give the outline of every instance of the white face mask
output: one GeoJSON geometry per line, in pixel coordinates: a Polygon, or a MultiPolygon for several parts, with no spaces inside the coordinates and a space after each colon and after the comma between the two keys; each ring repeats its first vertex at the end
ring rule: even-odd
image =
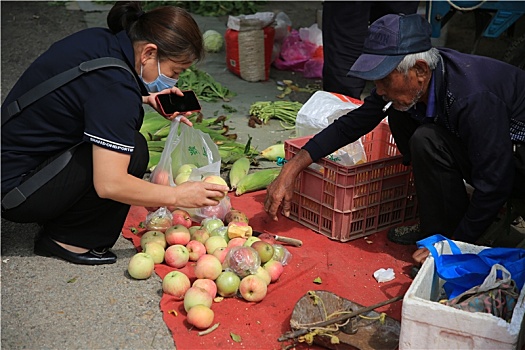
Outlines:
{"type": "Polygon", "coordinates": [[[171,78],[161,73],[160,68],[160,61],[158,61],[158,77],[153,81],[148,83],[144,81],[142,75],[143,69],[143,65],[141,65],[141,72],[140,77],[145,85],[148,91],[152,93],[159,92],[165,89],[168,89],[176,85],[178,81],[178,79],[171,78]]]}

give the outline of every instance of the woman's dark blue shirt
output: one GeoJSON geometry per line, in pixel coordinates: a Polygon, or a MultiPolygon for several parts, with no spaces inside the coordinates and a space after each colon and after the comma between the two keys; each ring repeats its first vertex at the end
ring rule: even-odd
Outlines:
{"type": "MultiPolygon", "coordinates": [[[[2,190],[3,194],[19,184],[22,175],[29,172],[50,157],[67,149],[82,141],[88,142],[118,152],[132,154],[134,147],[135,131],[140,129],[143,119],[142,96],[148,94],[143,84],[137,85],[141,81],[137,74],[130,74],[127,70],[116,67],[95,70],[83,75],[45,96],[28,107],[2,127],[1,153],[2,157],[2,190]]],[[[92,28],[81,31],[55,43],[32,63],[19,79],[2,104],[2,114],[4,114],[6,106],[38,84],[85,61],[102,57],[113,57],[125,61],[131,70],[135,73],[133,46],[125,31],[115,34],[104,28],[92,28]]]]}

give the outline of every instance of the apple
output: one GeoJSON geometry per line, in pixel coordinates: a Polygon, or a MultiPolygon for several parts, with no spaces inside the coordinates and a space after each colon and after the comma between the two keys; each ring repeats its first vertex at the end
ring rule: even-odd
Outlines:
{"type": "Polygon", "coordinates": [[[247,238],[245,244],[244,242],[244,246],[249,247],[251,247],[253,243],[258,242],[256,241],[261,241],[260,238],[259,238],[255,236],[251,236],[247,238]]]}
{"type": "Polygon", "coordinates": [[[228,242],[228,247],[231,248],[237,246],[243,246],[246,241],[246,239],[245,238],[237,237],[236,238],[230,239],[228,242]]]}
{"type": "MultiPolygon", "coordinates": [[[[228,186],[225,180],[221,177],[217,175],[208,175],[202,180],[205,182],[221,185],[228,187],[228,186]]],[[[227,195],[228,191],[227,189],[224,193],[224,195],[220,197],[215,197],[211,199],[213,199],[219,201],[227,195]]]]}
{"type": "Polygon", "coordinates": [[[265,281],[259,277],[255,275],[248,275],[241,280],[239,287],[239,291],[241,295],[245,300],[253,302],[258,302],[264,299],[267,293],[267,285],[265,281]]]}
{"type": "Polygon", "coordinates": [[[154,270],[154,263],[153,259],[150,255],[143,252],[135,254],[130,260],[128,266],[128,272],[131,277],[138,280],[145,279],[149,278],[152,274],[154,270]]]}
{"type": "Polygon", "coordinates": [[[166,230],[165,234],[165,238],[167,245],[176,245],[174,244],[186,245],[190,240],[191,236],[188,228],[181,224],[177,224],[172,226],[166,230]]]}
{"type": "Polygon", "coordinates": [[[167,265],[172,267],[179,268],[185,267],[189,260],[189,253],[188,249],[184,246],[179,244],[177,244],[168,247],[165,252],[165,261],[167,265]]]}
{"type": "Polygon", "coordinates": [[[216,229],[220,227],[224,227],[224,224],[222,220],[218,218],[208,217],[201,222],[201,226],[207,230],[210,233],[216,229]]]}
{"type": "Polygon", "coordinates": [[[198,259],[195,266],[194,271],[196,277],[200,279],[201,278],[205,278],[209,279],[214,280],[221,274],[222,270],[222,265],[218,258],[213,255],[209,254],[205,254],[198,259]]]}
{"type": "Polygon", "coordinates": [[[187,291],[184,296],[184,303],[183,301],[185,311],[188,312],[193,306],[201,304],[208,307],[211,307],[213,299],[209,293],[205,289],[198,287],[190,287],[187,291]]]}
{"type": "Polygon", "coordinates": [[[203,243],[200,242],[195,240],[190,240],[186,246],[187,249],[189,253],[189,260],[192,261],[196,261],[202,256],[206,254],[206,249],[203,243]]]}
{"type": "Polygon", "coordinates": [[[215,298],[217,294],[217,288],[216,284],[213,280],[204,278],[205,279],[197,279],[193,282],[192,287],[199,287],[206,290],[212,297],[213,298],[215,298]]]}
{"type": "Polygon", "coordinates": [[[176,171],[174,175],[174,177],[175,177],[180,174],[186,173],[187,174],[191,174],[194,168],[195,169],[198,167],[194,164],[190,163],[185,163],[187,164],[182,164],[176,171]]]}
{"type": "Polygon", "coordinates": [[[196,230],[201,229],[201,226],[199,225],[193,225],[195,226],[190,226],[188,229],[190,233],[190,235],[194,235],[193,234],[196,230]]]}
{"type": "Polygon", "coordinates": [[[190,287],[190,281],[187,275],[182,272],[178,271],[171,271],[165,275],[162,281],[162,289],[164,293],[174,296],[178,300],[183,300],[184,296],[186,292],[190,287]]]}
{"type": "Polygon", "coordinates": [[[257,271],[254,275],[258,276],[259,277],[265,281],[268,286],[271,282],[271,277],[268,271],[261,266],[257,269],[257,271]]]}
{"type": "Polygon", "coordinates": [[[210,217],[215,217],[221,219],[224,217],[225,213],[229,210],[230,202],[229,198],[230,197],[226,196],[221,199],[220,204],[202,207],[198,209],[198,212],[201,217],[209,218],[210,217]]]}
{"type": "Polygon", "coordinates": [[[209,237],[209,235],[208,231],[203,228],[202,228],[195,230],[191,236],[191,240],[195,240],[200,242],[204,244],[209,237]]]}
{"type": "Polygon", "coordinates": [[[191,175],[191,173],[181,173],[176,176],[174,181],[176,185],[179,185],[188,181],[191,175]]]}
{"type": "Polygon", "coordinates": [[[249,226],[247,222],[243,221],[232,221],[228,223],[228,226],[232,226],[233,225],[238,226],[245,227],[249,226]]]}
{"type": "Polygon", "coordinates": [[[261,265],[259,256],[257,252],[251,247],[242,246],[240,247],[235,247],[231,248],[226,258],[223,263],[223,269],[229,269],[238,275],[242,278],[250,274],[254,274],[261,265]]]}
{"type": "Polygon", "coordinates": [[[225,239],[223,237],[219,236],[213,236],[208,238],[204,244],[206,248],[206,252],[209,254],[213,254],[213,253],[217,248],[226,247],[227,247],[227,243],[225,239]]]}
{"type": "Polygon", "coordinates": [[[170,185],[170,180],[169,182],[170,175],[168,171],[164,170],[160,170],[160,168],[156,170],[151,178],[151,182],[157,184],[168,186],[170,185]]]}
{"type": "Polygon", "coordinates": [[[187,313],[187,319],[188,323],[199,329],[206,329],[210,327],[213,323],[214,317],[214,312],[208,307],[199,304],[192,307],[187,313]]]}
{"type": "Polygon", "coordinates": [[[216,278],[215,282],[217,286],[217,293],[224,297],[232,297],[236,295],[241,281],[240,277],[232,271],[224,271],[216,278]]]}
{"type": "Polygon", "coordinates": [[[173,217],[172,220],[172,224],[175,225],[180,224],[187,228],[191,227],[192,225],[192,220],[190,214],[186,211],[181,209],[177,209],[171,212],[173,217]]]}
{"type": "Polygon", "coordinates": [[[227,225],[231,222],[245,222],[247,225],[249,222],[249,220],[245,214],[238,210],[232,209],[226,213],[224,217],[224,221],[225,225],[227,225]]]}
{"type": "Polygon", "coordinates": [[[281,262],[272,259],[263,265],[263,268],[268,271],[271,277],[271,283],[273,283],[277,281],[283,272],[284,268],[281,262]]]}
{"type": "Polygon", "coordinates": [[[227,247],[220,247],[216,249],[215,250],[212,254],[213,255],[218,258],[222,265],[229,251],[229,248],[227,247]]]}
{"type": "Polygon", "coordinates": [[[271,259],[272,259],[274,253],[274,249],[272,245],[272,244],[269,243],[261,240],[262,241],[257,241],[252,243],[251,247],[257,251],[261,259],[261,263],[265,263],[271,259]]]}
{"type": "Polygon", "coordinates": [[[231,239],[238,237],[247,238],[252,236],[253,232],[253,231],[252,227],[247,225],[243,223],[241,224],[236,222],[232,222],[227,225],[228,237],[231,239]]]}
{"type": "Polygon", "coordinates": [[[167,244],[165,239],[165,235],[163,232],[155,230],[145,232],[142,236],[141,235],[140,242],[141,247],[144,251],[144,245],[149,242],[156,242],[160,244],[165,248],[166,248],[167,244]]]}
{"type": "Polygon", "coordinates": [[[143,252],[150,255],[153,259],[155,264],[159,264],[163,262],[164,261],[165,251],[164,247],[162,247],[162,245],[157,242],[153,241],[145,243],[145,247],[143,252]]]}

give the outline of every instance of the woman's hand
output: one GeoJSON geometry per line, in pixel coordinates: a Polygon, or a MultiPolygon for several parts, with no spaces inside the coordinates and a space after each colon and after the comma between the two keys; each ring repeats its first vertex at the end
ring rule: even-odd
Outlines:
{"type": "MultiPolygon", "coordinates": [[[[162,111],[158,105],[155,97],[160,94],[166,94],[173,93],[180,96],[184,96],[182,92],[178,87],[171,87],[173,88],[163,90],[157,93],[152,93],[147,96],[143,96],[143,103],[149,105],[156,110],[159,114],[163,115],[162,111]]],[[[191,121],[186,117],[190,116],[193,112],[186,112],[184,113],[176,112],[165,118],[171,121],[176,118],[180,116],[180,122],[181,122],[191,127],[193,125],[191,121]]]]}
{"type": "MultiPolygon", "coordinates": [[[[176,203],[167,206],[169,211],[173,211],[178,208],[199,208],[209,206],[214,206],[219,204],[218,199],[222,199],[230,189],[228,187],[206,182],[196,181],[188,181],[171,188],[175,189],[176,197],[176,203]]],[[[157,206],[152,207],[147,206],[145,207],[149,212],[153,212],[161,208],[157,206]]]]}
{"type": "Polygon", "coordinates": [[[226,186],[220,185],[202,181],[188,181],[174,187],[177,192],[175,205],[173,206],[187,208],[198,208],[208,206],[214,206],[219,204],[219,200],[225,196],[230,189],[226,186]]]}

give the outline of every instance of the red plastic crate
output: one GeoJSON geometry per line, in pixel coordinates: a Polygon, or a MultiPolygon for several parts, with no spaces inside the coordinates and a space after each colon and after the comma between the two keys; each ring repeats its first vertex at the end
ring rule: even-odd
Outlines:
{"type": "MultiPolygon", "coordinates": [[[[347,241],[381,231],[392,226],[413,221],[417,218],[417,201],[411,168],[402,165],[402,156],[397,149],[387,123],[382,122],[370,133],[361,138],[367,155],[367,162],[359,165],[344,166],[325,158],[301,172],[295,182],[290,218],[334,240],[347,241]]],[[[285,140],[285,149],[286,159],[291,159],[312,136],[285,140]]]]}

